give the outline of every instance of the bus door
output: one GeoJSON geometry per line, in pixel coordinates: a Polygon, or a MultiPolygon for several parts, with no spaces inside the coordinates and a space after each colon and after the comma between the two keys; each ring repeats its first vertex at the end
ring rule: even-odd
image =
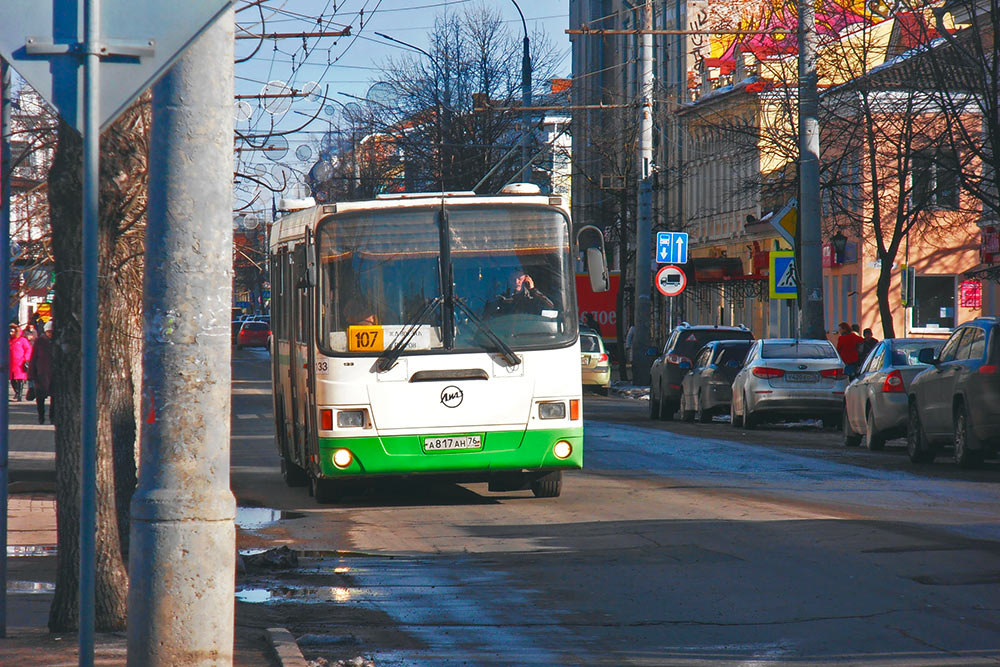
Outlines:
{"type": "Polygon", "coordinates": [[[300,287],[300,280],[305,270],[305,244],[299,244],[294,251],[294,307],[293,332],[290,358],[293,411],[296,451],[304,465],[308,465],[310,426],[309,407],[310,401],[309,388],[310,384],[310,346],[311,294],[309,289],[300,287]]]}
{"type": "Polygon", "coordinates": [[[304,255],[301,244],[290,252],[290,281],[288,299],[288,347],[287,376],[290,413],[286,416],[290,419],[292,439],[293,458],[305,467],[308,462],[305,452],[302,423],[302,407],[299,400],[298,382],[302,372],[298,362],[299,314],[300,283],[304,262],[304,255]]]}
{"type": "Polygon", "coordinates": [[[293,427],[293,405],[291,389],[290,353],[292,336],[292,304],[293,290],[291,257],[286,247],[282,247],[275,257],[275,266],[272,272],[272,288],[276,293],[277,298],[272,300],[272,354],[275,407],[275,419],[279,433],[279,451],[297,464],[302,464],[295,457],[295,443],[293,427]]]}

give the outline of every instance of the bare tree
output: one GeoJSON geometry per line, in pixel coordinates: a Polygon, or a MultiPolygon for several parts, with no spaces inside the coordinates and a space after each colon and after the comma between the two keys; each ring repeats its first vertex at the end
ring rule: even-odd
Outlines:
{"type": "MultiPolygon", "coordinates": [[[[99,289],[98,372],[96,626],[101,631],[119,630],[125,627],[128,583],[126,565],[129,502],[136,483],[135,451],[136,438],[134,369],[139,362],[142,302],[134,297],[142,291],[142,261],[145,224],[149,117],[148,95],[125,112],[101,138],[99,238],[99,289]]],[[[80,466],[80,372],[81,242],[82,140],[72,127],[60,122],[58,147],[49,177],[49,195],[56,274],[55,322],[57,331],[53,376],[56,435],[58,554],[56,590],[48,625],[53,632],[79,629],[80,466]]]]}
{"type": "MultiPolygon", "coordinates": [[[[890,65],[872,68],[871,63],[883,63],[892,55],[885,43],[875,42],[873,34],[866,33],[840,43],[838,52],[829,54],[828,62],[839,66],[839,79],[847,82],[824,94],[822,116],[823,175],[827,233],[846,228],[874,247],[880,268],[876,291],[884,338],[894,337],[893,304],[888,301],[893,269],[908,241],[930,238],[938,230],[958,223],[971,212],[969,199],[959,196],[960,174],[976,170],[974,154],[953,151],[954,128],[961,127],[965,132],[974,131],[979,122],[975,115],[967,112],[951,123],[943,112],[938,92],[927,75],[929,60],[941,56],[937,51],[920,49],[899,55],[890,65]]],[[[931,42],[927,25],[919,22],[909,25],[911,41],[925,47],[931,42]]]]}
{"type": "MultiPolygon", "coordinates": [[[[427,55],[391,59],[383,68],[385,92],[375,103],[378,108],[379,131],[388,135],[406,171],[407,189],[442,188],[446,190],[471,189],[519,140],[518,124],[521,113],[511,109],[520,102],[520,36],[512,34],[499,11],[481,3],[460,14],[449,14],[437,19],[431,34],[427,55]]],[[[531,36],[533,79],[537,89],[551,77],[554,70],[555,52],[545,35],[535,33],[531,36]]],[[[519,169],[518,157],[508,158],[504,168],[498,170],[482,188],[485,192],[498,187],[519,169]]]]}

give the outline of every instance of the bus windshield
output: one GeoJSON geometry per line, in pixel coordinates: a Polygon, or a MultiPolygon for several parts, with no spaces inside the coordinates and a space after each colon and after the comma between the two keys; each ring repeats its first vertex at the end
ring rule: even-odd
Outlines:
{"type": "Polygon", "coordinates": [[[513,349],[531,349],[571,344],[576,335],[568,220],[557,211],[543,207],[499,206],[455,206],[447,208],[448,245],[453,279],[452,302],[441,286],[441,207],[419,207],[388,210],[350,211],[325,218],[318,227],[318,253],[321,263],[319,318],[322,344],[328,353],[369,354],[390,347],[409,325],[416,325],[405,352],[440,351],[446,348],[445,318],[452,318],[454,335],[452,350],[460,352],[496,350],[484,329],[488,329],[513,349]]]}

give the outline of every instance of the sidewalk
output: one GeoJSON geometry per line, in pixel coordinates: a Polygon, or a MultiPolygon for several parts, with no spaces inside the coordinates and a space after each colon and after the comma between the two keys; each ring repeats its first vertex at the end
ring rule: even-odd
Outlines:
{"type": "MultiPolygon", "coordinates": [[[[59,635],[49,633],[47,626],[49,609],[53,598],[56,569],[55,447],[53,425],[39,425],[34,402],[9,402],[9,474],[7,578],[7,637],[0,639],[0,665],[16,665],[74,666],[78,664],[78,636],[74,633],[59,635]]],[[[278,665],[263,629],[237,627],[233,665],[278,665]]],[[[126,634],[122,633],[97,634],[95,638],[95,665],[126,665],[126,634]]]]}

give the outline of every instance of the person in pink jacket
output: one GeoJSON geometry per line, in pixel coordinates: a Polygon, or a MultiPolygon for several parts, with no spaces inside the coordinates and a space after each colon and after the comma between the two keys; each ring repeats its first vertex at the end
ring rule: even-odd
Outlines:
{"type": "Polygon", "coordinates": [[[14,392],[16,401],[22,401],[24,382],[28,377],[28,368],[32,350],[30,342],[22,335],[20,327],[12,322],[9,326],[9,354],[10,382],[14,392]]]}

